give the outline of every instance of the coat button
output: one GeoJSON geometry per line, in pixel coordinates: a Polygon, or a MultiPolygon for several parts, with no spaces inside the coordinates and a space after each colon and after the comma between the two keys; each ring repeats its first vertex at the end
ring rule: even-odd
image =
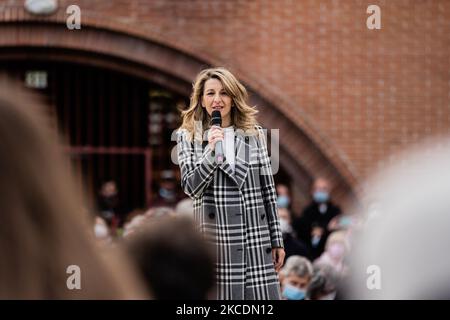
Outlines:
{"type": "Polygon", "coordinates": [[[266,248],[266,252],[267,254],[271,253],[272,249],[270,248],[266,248]]]}
{"type": "Polygon", "coordinates": [[[266,219],[265,218],[265,214],[262,214],[261,217],[262,220],[266,219]]]}
{"type": "Polygon", "coordinates": [[[213,212],[209,213],[209,215],[208,215],[210,219],[214,219],[215,217],[215,213],[211,213],[213,212]]]}
{"type": "Polygon", "coordinates": [[[248,142],[249,141],[249,137],[245,137],[245,141],[248,142]]]}

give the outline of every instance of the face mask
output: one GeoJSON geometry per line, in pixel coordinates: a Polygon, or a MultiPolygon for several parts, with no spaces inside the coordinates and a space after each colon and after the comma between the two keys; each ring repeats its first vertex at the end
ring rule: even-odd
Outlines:
{"type": "Polygon", "coordinates": [[[316,191],[318,192],[314,192],[313,197],[314,201],[318,203],[324,203],[328,201],[329,199],[329,194],[326,192],[320,191],[316,191]]]}
{"type": "Polygon", "coordinates": [[[161,188],[159,191],[159,195],[163,198],[171,201],[175,199],[175,194],[173,190],[165,189],[166,188],[161,188]]]}
{"type": "Polygon", "coordinates": [[[290,224],[286,219],[280,218],[280,225],[281,231],[283,234],[290,233],[292,230],[292,228],[290,224]]]}
{"type": "Polygon", "coordinates": [[[303,300],[305,297],[305,290],[302,290],[296,287],[289,284],[287,284],[284,286],[283,295],[287,300],[303,300]]]}
{"type": "Polygon", "coordinates": [[[108,230],[106,226],[102,224],[96,224],[94,228],[94,232],[96,237],[97,238],[101,239],[107,237],[108,235],[108,230]]]}
{"type": "Polygon", "coordinates": [[[278,208],[287,208],[289,206],[290,202],[290,201],[289,197],[285,196],[278,196],[277,200],[277,204],[278,208]]]}
{"type": "Polygon", "coordinates": [[[340,226],[343,227],[347,227],[351,226],[352,222],[352,219],[349,217],[342,217],[339,222],[340,226]]]}
{"type": "Polygon", "coordinates": [[[321,238],[321,237],[316,235],[312,237],[311,240],[311,244],[313,247],[317,247],[320,242],[321,238]]]}
{"type": "Polygon", "coordinates": [[[334,259],[338,260],[343,258],[345,251],[345,246],[340,243],[333,243],[327,250],[327,251],[333,259],[334,259]]]}

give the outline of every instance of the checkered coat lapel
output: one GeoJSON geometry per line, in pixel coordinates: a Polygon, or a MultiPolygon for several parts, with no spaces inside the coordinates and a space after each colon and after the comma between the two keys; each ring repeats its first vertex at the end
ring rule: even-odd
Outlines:
{"type": "Polygon", "coordinates": [[[250,159],[251,147],[249,143],[249,138],[244,136],[244,134],[239,131],[235,131],[235,169],[234,174],[230,165],[226,159],[219,167],[222,170],[228,175],[228,177],[238,185],[240,190],[245,181],[248,172],[250,159]]]}
{"type": "MultiPolygon", "coordinates": [[[[227,160],[221,165],[215,163],[213,151],[208,148],[206,140],[203,145],[190,142],[186,139],[187,132],[178,132],[178,158],[182,179],[181,184],[184,192],[194,200],[194,218],[200,230],[208,241],[215,246],[215,268],[218,299],[280,299],[280,291],[278,277],[274,270],[271,252],[273,248],[283,246],[282,237],[276,207],[276,193],[265,141],[257,136],[247,136],[237,130],[235,137],[235,169],[234,174],[227,160]]],[[[263,135],[262,128],[258,126],[258,132],[263,135]]]]}

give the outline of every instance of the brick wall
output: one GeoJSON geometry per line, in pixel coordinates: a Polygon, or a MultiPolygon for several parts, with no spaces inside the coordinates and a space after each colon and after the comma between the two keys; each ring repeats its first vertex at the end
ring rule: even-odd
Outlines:
{"type": "MultiPolygon", "coordinates": [[[[159,1],[139,0],[129,1],[113,0],[59,0],[60,8],[77,3],[82,11],[82,17],[109,21],[110,28],[126,24],[131,32],[158,35],[158,40],[200,57],[211,57],[222,65],[241,72],[266,88],[270,88],[272,97],[285,102],[277,105],[283,113],[297,123],[306,122],[313,129],[310,134],[334,148],[330,155],[343,158],[357,179],[362,179],[382,165],[396,151],[430,136],[448,134],[450,126],[450,1],[442,0],[431,1],[407,0],[373,1],[351,0],[262,0],[228,1],[208,0],[163,0],[159,1]],[[380,5],[382,15],[382,30],[368,30],[366,26],[366,7],[371,4],[380,5]]],[[[1,6],[23,6],[23,0],[6,0],[1,6]]],[[[300,149],[297,157],[302,157],[300,149]]]]}

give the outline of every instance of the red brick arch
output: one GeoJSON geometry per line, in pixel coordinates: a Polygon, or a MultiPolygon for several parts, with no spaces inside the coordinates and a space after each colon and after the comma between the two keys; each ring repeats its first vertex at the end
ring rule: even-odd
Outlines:
{"type": "MultiPolygon", "coordinates": [[[[213,65],[223,65],[224,62],[202,52],[198,52],[186,41],[169,42],[161,35],[152,30],[132,28],[125,24],[105,17],[83,14],[82,30],[69,31],[65,26],[66,16],[65,9],[60,8],[57,13],[49,17],[37,18],[26,13],[22,6],[11,6],[0,12],[0,59],[33,59],[69,61],[105,67],[147,79],[186,96],[190,94],[192,80],[201,69],[213,65]]],[[[340,154],[338,150],[328,143],[309,121],[306,117],[293,121],[291,110],[296,107],[291,102],[283,100],[280,95],[273,91],[270,86],[257,79],[250,78],[244,71],[231,67],[232,71],[245,83],[252,93],[252,103],[257,104],[260,110],[260,121],[265,127],[281,129],[281,164],[291,177],[296,186],[296,193],[303,195],[297,200],[303,200],[312,179],[318,175],[327,176],[332,180],[338,198],[354,195],[357,179],[350,166],[340,154]]]]}

